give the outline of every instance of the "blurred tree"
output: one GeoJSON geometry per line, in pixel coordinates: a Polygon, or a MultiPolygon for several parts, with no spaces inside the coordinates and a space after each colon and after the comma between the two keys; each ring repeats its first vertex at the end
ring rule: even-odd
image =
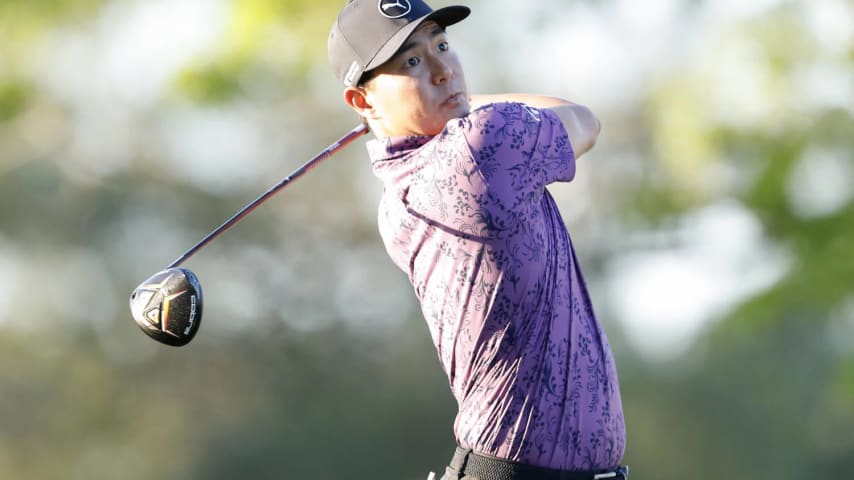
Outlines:
{"type": "MultiPolygon", "coordinates": [[[[639,478],[749,479],[756,478],[794,479],[823,477],[854,468],[854,439],[849,433],[854,412],[852,377],[854,310],[850,309],[854,279],[854,203],[846,185],[839,193],[839,182],[811,185],[807,173],[832,180],[835,174],[851,180],[854,145],[854,117],[849,109],[806,102],[798,79],[820,59],[851,72],[851,58],[827,57],[799,13],[807,6],[789,1],[767,15],[743,21],[731,32],[739,49],[755,48],[751,68],[759,68],[764,115],[746,123],[736,109],[715,118],[715,77],[701,77],[689,72],[673,72],[652,99],[649,110],[654,119],[657,158],[662,162],[651,176],[662,174],[657,180],[639,185],[630,195],[638,199],[632,217],[648,218],[656,224],[691,211],[698,205],[729,197],[747,207],[760,221],[768,238],[789,256],[790,266],[781,280],[727,314],[692,351],[673,365],[628,376],[630,461],[640,468],[639,478]],[[798,204],[804,194],[842,199],[815,212],[798,204]],[[736,178],[721,192],[708,179],[723,163],[736,178]],[[655,390],[632,383],[647,376],[657,379],[655,390]],[[832,338],[843,331],[846,338],[832,338]],[[815,162],[816,155],[827,161],[815,162]]],[[[840,101],[850,100],[850,92],[828,83],[840,101]]],[[[745,84],[721,88],[745,88],[745,84]]]]}
{"type": "MultiPolygon", "coordinates": [[[[326,66],[324,38],[340,2],[233,0],[221,39],[173,78],[172,92],[159,92],[154,105],[137,106],[132,99],[86,98],[75,104],[48,88],[38,63],[52,60],[46,39],[61,32],[88,34],[106,9],[130,1],[0,1],[0,408],[0,478],[66,478],[177,479],[200,478],[424,478],[427,468],[441,469],[453,444],[450,431],[454,405],[417,311],[375,298],[380,308],[404,318],[392,326],[353,327],[356,307],[340,308],[343,270],[381,268],[359,262],[383,257],[371,219],[354,215],[360,170],[341,160],[333,173],[320,173],[288,208],[266,209],[249,225],[220,240],[195,267],[217,272],[204,332],[190,347],[178,350],[152,345],[129,320],[123,296],[140,280],[139,273],[187,247],[246,200],[240,193],[207,191],[163,161],[163,121],[177,115],[181,127],[235,106],[256,112],[300,104],[300,118],[285,122],[295,141],[281,148],[296,158],[312,153],[338,128],[324,103],[304,94],[326,66]],[[105,171],[98,161],[121,155],[110,151],[84,165],[71,159],[72,146],[84,152],[77,134],[92,117],[103,119],[97,134],[129,150],[127,161],[105,171]],[[332,247],[352,255],[350,264],[330,254],[332,247]],[[132,132],[124,138],[114,122],[132,132]]],[[[765,237],[788,258],[786,272],[775,284],[727,312],[687,354],[667,364],[649,363],[626,348],[618,350],[630,439],[627,460],[636,479],[796,479],[843,475],[854,468],[854,347],[854,256],[854,210],[849,184],[854,143],[850,87],[832,82],[822,73],[854,70],[854,43],[829,48],[804,22],[813,2],[789,1],[764,14],[729,23],[705,54],[658,73],[652,89],[605,124],[631,124],[632,142],[622,148],[642,152],[644,173],[615,178],[605,187],[616,201],[609,213],[628,230],[664,230],[700,207],[725,200],[738,202],[760,221],[765,237]],[[817,77],[821,94],[802,92],[817,77]]],[[[371,280],[372,292],[406,281],[389,273],[388,283],[371,280]]],[[[595,14],[619,2],[586,2],[595,14]]],[[[686,2],[685,17],[711,2],[686,2]]],[[[262,125],[270,115],[239,117],[262,125]]],[[[222,168],[203,157],[193,165],[222,168]]]]}
{"type": "Polygon", "coordinates": [[[214,104],[226,102],[240,96],[266,94],[285,93],[288,85],[298,86],[309,80],[307,73],[322,58],[326,57],[325,43],[316,40],[325,38],[339,7],[337,2],[311,2],[303,0],[233,0],[230,20],[219,47],[210,58],[201,59],[194,65],[189,66],[177,78],[178,93],[203,104],[214,104]]]}

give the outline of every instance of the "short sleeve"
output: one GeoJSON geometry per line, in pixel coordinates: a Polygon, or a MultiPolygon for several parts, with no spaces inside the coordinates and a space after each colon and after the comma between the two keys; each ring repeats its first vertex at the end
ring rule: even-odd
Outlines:
{"type": "Polygon", "coordinates": [[[549,109],[536,109],[520,103],[499,103],[484,107],[472,113],[464,125],[464,134],[482,176],[492,187],[504,190],[505,195],[511,194],[524,197],[541,196],[546,185],[554,182],[572,180],[575,173],[575,157],[566,131],[559,117],[549,109]]]}
{"type": "Polygon", "coordinates": [[[447,129],[419,150],[417,164],[401,194],[402,201],[411,215],[459,235],[484,238],[502,237],[518,230],[522,217],[531,220],[537,217],[547,184],[557,181],[570,181],[574,174],[574,156],[565,130],[559,118],[551,111],[534,109],[518,103],[500,103],[487,106],[449,123],[447,129]]]}

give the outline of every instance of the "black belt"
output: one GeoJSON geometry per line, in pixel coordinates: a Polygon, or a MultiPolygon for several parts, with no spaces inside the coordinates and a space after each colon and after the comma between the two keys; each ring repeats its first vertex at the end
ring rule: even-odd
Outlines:
{"type": "Polygon", "coordinates": [[[577,471],[559,470],[523,464],[478,454],[469,449],[464,449],[458,447],[450,464],[451,468],[463,475],[472,476],[480,480],[628,480],[628,466],[623,466],[609,470],[593,471],[577,471]]]}

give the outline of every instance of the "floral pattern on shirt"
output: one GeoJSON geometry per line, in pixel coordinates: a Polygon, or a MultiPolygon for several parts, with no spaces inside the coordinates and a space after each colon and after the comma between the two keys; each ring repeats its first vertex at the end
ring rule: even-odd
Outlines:
{"type": "Polygon", "coordinates": [[[558,181],[571,181],[575,174],[575,158],[565,129],[556,114],[513,102],[486,106],[450,123],[438,136],[378,139],[368,143],[375,174],[385,183],[378,216],[380,235],[392,260],[409,276],[459,409],[454,427],[458,444],[482,453],[540,466],[576,470],[618,466],[625,450],[625,429],[616,368],[607,338],[595,315],[573,245],[557,207],[545,186],[558,181]]]}

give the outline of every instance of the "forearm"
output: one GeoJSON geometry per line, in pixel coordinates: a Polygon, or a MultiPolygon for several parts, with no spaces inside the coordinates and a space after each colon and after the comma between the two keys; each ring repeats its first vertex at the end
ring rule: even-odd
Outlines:
{"type": "Polygon", "coordinates": [[[523,103],[535,108],[549,108],[561,106],[574,105],[573,103],[566,100],[555,97],[522,93],[508,93],[504,94],[488,94],[484,95],[480,94],[470,96],[470,106],[472,110],[491,103],[512,102],[523,103]]]}
{"type": "Polygon", "coordinates": [[[598,118],[587,107],[556,97],[519,93],[510,93],[508,94],[480,95],[472,95],[470,101],[472,110],[484,105],[501,102],[516,102],[523,103],[532,107],[542,109],[549,109],[556,113],[561,120],[567,132],[576,157],[580,156],[590,150],[595,144],[601,129],[601,125],[598,118]]]}
{"type": "Polygon", "coordinates": [[[552,109],[560,118],[568,134],[576,159],[594,147],[601,130],[601,124],[599,120],[591,110],[583,105],[574,104],[572,105],[557,107],[552,109]]]}

